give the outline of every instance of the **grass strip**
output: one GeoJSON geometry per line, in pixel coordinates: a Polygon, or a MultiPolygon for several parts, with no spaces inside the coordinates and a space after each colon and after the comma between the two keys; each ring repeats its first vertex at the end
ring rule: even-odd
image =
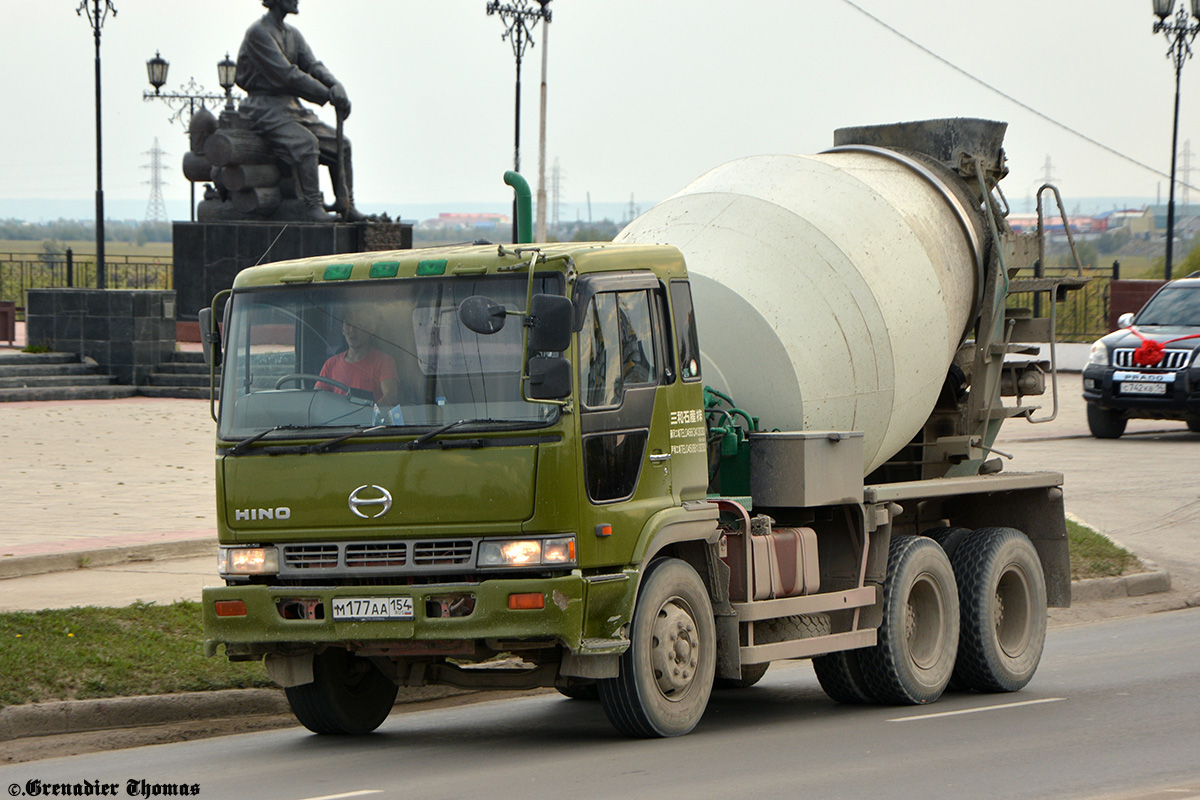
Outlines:
{"type": "Polygon", "coordinates": [[[195,602],[179,602],[169,605],[141,603],[121,608],[86,607],[0,614],[0,706],[38,702],[266,686],[272,685],[260,663],[231,663],[223,656],[204,658],[202,644],[201,606],[195,602]]]}
{"type": "Polygon", "coordinates": [[[1111,577],[1140,572],[1145,569],[1137,557],[1090,527],[1071,520],[1066,520],[1070,549],[1072,580],[1078,580],[1102,577],[1111,577]]]}

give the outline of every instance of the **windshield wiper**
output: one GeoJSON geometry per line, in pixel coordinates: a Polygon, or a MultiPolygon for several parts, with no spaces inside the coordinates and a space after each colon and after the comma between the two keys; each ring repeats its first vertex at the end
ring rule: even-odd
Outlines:
{"type": "Polygon", "coordinates": [[[345,434],[308,447],[304,452],[311,453],[319,453],[324,452],[341,443],[355,437],[365,434],[383,430],[389,426],[379,425],[373,427],[358,429],[345,434]]]}
{"type": "Polygon", "coordinates": [[[262,431],[248,438],[241,440],[227,451],[227,455],[235,456],[239,455],[252,444],[260,440],[270,433],[283,430],[298,430],[302,426],[290,425],[280,425],[262,431]]]}
{"type": "Polygon", "coordinates": [[[437,437],[455,428],[465,424],[502,424],[506,423],[519,425],[523,425],[524,421],[516,420],[501,420],[486,418],[460,419],[446,424],[423,434],[408,444],[406,449],[415,449],[427,443],[437,437]]]}

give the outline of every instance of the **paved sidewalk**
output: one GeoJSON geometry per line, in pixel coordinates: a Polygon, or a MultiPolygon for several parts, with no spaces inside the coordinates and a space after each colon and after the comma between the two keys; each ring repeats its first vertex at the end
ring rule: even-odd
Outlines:
{"type": "Polygon", "coordinates": [[[120,400],[57,402],[0,403],[0,577],[117,563],[133,559],[200,554],[215,543],[214,457],[213,428],[208,401],[133,397],[120,400]]]}

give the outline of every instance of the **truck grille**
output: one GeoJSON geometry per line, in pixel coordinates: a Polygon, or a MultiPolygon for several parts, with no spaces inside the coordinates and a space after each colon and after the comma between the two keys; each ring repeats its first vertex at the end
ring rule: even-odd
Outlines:
{"type": "Polygon", "coordinates": [[[474,550],[473,542],[467,541],[433,542],[421,542],[414,544],[413,563],[417,565],[470,565],[474,550]]]}
{"type": "Polygon", "coordinates": [[[337,567],[338,561],[338,549],[336,545],[330,544],[320,545],[291,545],[284,548],[284,564],[287,568],[299,570],[312,569],[325,569],[337,567]]]}
{"type": "Polygon", "coordinates": [[[309,576],[316,578],[315,571],[320,570],[322,580],[335,577],[339,578],[412,575],[444,572],[446,567],[455,567],[469,571],[474,570],[477,541],[473,539],[368,542],[348,542],[283,545],[279,576],[283,578],[309,576]]]}
{"type": "Polygon", "coordinates": [[[347,545],[345,553],[347,567],[352,568],[377,567],[397,567],[406,565],[406,542],[390,542],[388,543],[355,544],[347,545]]]}
{"type": "MultiPolygon", "coordinates": [[[[1186,368],[1194,351],[1188,350],[1169,349],[1164,351],[1162,361],[1151,369],[1176,371],[1186,368]]],[[[1133,358],[1134,348],[1122,348],[1113,350],[1113,366],[1123,368],[1133,368],[1144,369],[1144,367],[1134,367],[1133,358]]]]}

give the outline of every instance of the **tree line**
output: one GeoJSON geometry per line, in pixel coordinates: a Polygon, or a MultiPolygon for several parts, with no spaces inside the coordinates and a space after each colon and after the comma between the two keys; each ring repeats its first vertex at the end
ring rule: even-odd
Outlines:
{"type": "MultiPolygon", "coordinates": [[[[49,222],[30,223],[16,219],[0,219],[0,239],[27,241],[87,241],[95,239],[95,225],[91,222],[61,219],[49,222]]],[[[105,220],[105,241],[124,242],[142,244],[150,242],[170,242],[172,238],[172,225],[166,222],[149,222],[105,220]]]]}

